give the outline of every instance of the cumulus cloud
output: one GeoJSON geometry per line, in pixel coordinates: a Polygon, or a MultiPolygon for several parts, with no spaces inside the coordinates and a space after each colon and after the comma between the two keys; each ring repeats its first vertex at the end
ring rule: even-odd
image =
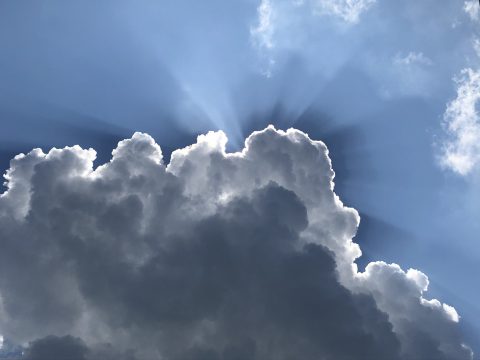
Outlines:
{"type": "Polygon", "coordinates": [[[227,138],[221,131],[199,136],[195,144],[173,152],[169,165],[164,164],[161,149],[149,135],[138,133],[119,143],[110,162],[94,169],[95,152],[77,146],[43,152],[37,149],[13,159],[6,177],[7,190],[0,198],[0,236],[2,247],[0,254],[0,332],[8,342],[23,345],[23,360],[51,359],[51,353],[63,359],[94,360],[116,359],[143,360],[159,358],[176,360],[225,359],[410,359],[415,358],[472,359],[471,351],[463,342],[458,325],[460,318],[453,307],[423,296],[428,288],[428,278],[418,270],[403,271],[398,265],[376,262],[369,264],[364,273],[358,272],[354,261],[362,252],[353,241],[359,222],[358,212],[343,205],[334,191],[334,174],[326,146],[297,130],[279,131],[271,126],[249,136],[242,152],[226,153],[227,138]]]}
{"type": "Polygon", "coordinates": [[[480,120],[477,108],[477,104],[480,99],[480,72],[468,68],[463,70],[459,76],[454,79],[457,85],[457,97],[448,104],[444,116],[444,124],[448,137],[443,145],[441,160],[442,165],[461,175],[467,175],[477,167],[480,160],[480,120]]]}

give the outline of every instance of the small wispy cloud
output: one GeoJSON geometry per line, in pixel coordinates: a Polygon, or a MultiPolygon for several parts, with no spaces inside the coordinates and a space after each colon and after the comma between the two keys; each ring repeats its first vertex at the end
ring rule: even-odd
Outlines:
{"type": "Polygon", "coordinates": [[[361,15],[371,7],[377,0],[317,0],[315,3],[315,12],[319,14],[332,15],[340,18],[347,23],[356,24],[359,20],[361,15]]]}
{"type": "Polygon", "coordinates": [[[475,52],[475,53],[479,58],[480,56],[480,39],[476,37],[476,38],[473,39],[473,48],[475,52]]]}
{"type": "Polygon", "coordinates": [[[261,73],[267,77],[271,77],[276,63],[276,59],[285,47],[286,43],[288,48],[296,39],[303,37],[309,30],[304,27],[306,23],[308,27],[309,22],[301,19],[307,19],[313,16],[327,16],[332,18],[343,24],[352,25],[358,23],[362,14],[368,10],[377,0],[259,0],[255,18],[252,25],[249,30],[251,43],[259,55],[261,73]]]}
{"type": "Polygon", "coordinates": [[[275,62],[270,52],[275,46],[274,41],[275,25],[274,27],[273,16],[274,12],[271,0],[261,0],[261,2],[257,9],[257,21],[256,25],[250,28],[250,36],[254,45],[260,53],[264,63],[262,67],[262,73],[269,78],[271,76],[272,68],[275,62]]]}
{"type": "Polygon", "coordinates": [[[448,137],[442,146],[441,164],[445,167],[461,175],[466,175],[472,172],[476,168],[480,162],[480,117],[477,110],[477,105],[480,100],[480,72],[469,68],[463,70],[459,76],[454,79],[457,84],[457,97],[448,104],[444,116],[444,125],[448,137]]]}
{"type": "Polygon", "coordinates": [[[396,54],[393,60],[394,64],[399,66],[422,65],[429,66],[433,65],[433,61],[421,52],[410,52],[406,55],[402,55],[401,53],[396,54]]]}
{"type": "Polygon", "coordinates": [[[260,4],[257,9],[258,20],[256,25],[250,29],[250,34],[252,39],[256,46],[263,48],[270,49],[274,47],[273,37],[274,33],[274,25],[272,20],[273,16],[273,9],[272,4],[270,0],[262,0],[260,4]]]}

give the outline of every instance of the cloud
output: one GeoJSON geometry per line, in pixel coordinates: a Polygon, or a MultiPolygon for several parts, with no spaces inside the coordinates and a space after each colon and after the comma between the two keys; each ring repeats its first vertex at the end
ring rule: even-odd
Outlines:
{"type": "Polygon", "coordinates": [[[408,54],[404,56],[399,53],[395,56],[393,61],[395,65],[403,66],[418,65],[425,65],[429,66],[433,64],[432,60],[426,56],[421,52],[409,52],[408,54]]]}
{"type": "Polygon", "coordinates": [[[242,152],[226,153],[227,136],[221,131],[199,136],[195,144],[173,152],[169,165],[164,164],[161,149],[149,135],[138,133],[119,143],[110,162],[94,169],[95,152],[77,146],[43,152],[37,149],[13,159],[6,178],[7,191],[0,197],[0,293],[1,301],[0,332],[9,343],[26,344],[23,360],[47,359],[52,353],[74,359],[225,359],[410,359],[415,357],[442,359],[472,359],[471,351],[464,343],[458,325],[461,320],[453,307],[423,297],[428,287],[428,278],[418,270],[403,271],[398,265],[374,261],[360,274],[354,262],[361,254],[359,246],[352,241],[359,223],[358,212],[344,205],[334,192],[333,171],[326,146],[297,130],[279,131],[271,126],[248,136],[242,152]]]}
{"type": "Polygon", "coordinates": [[[256,45],[262,48],[270,49],[274,47],[273,38],[274,30],[272,18],[273,14],[272,4],[270,0],[262,0],[257,10],[258,18],[258,24],[250,29],[250,33],[256,45]]]}
{"type": "Polygon", "coordinates": [[[131,352],[119,353],[109,346],[101,346],[93,348],[89,348],[81,339],[66,335],[68,336],[48,336],[44,338],[36,340],[30,343],[23,355],[21,359],[30,360],[49,360],[53,359],[70,360],[85,360],[89,359],[94,360],[135,360],[135,356],[131,352]]]}
{"type": "MultiPolygon", "coordinates": [[[[305,50],[299,47],[299,42],[305,41],[306,35],[312,31],[326,31],[319,24],[319,16],[328,16],[335,20],[334,24],[338,23],[350,25],[358,23],[362,14],[368,10],[377,0],[261,0],[257,8],[254,24],[250,28],[250,41],[259,55],[261,73],[269,78],[273,75],[273,71],[281,52],[303,54],[305,50]]],[[[339,30],[333,28],[328,32],[339,30]]],[[[309,41],[308,47],[313,44],[309,41]]]]}
{"type": "Polygon", "coordinates": [[[480,158],[480,119],[477,110],[477,104],[480,98],[480,72],[468,68],[463,70],[459,76],[454,79],[457,85],[457,97],[448,104],[444,116],[444,125],[448,137],[445,141],[443,145],[441,157],[441,164],[445,167],[461,175],[466,175],[472,172],[478,165],[480,158]]]}
{"type": "Polygon", "coordinates": [[[475,53],[477,57],[480,57],[480,39],[476,37],[475,37],[472,42],[472,45],[475,53]]]}
{"type": "Polygon", "coordinates": [[[464,6],[463,9],[467,14],[470,18],[471,20],[478,21],[479,19],[480,12],[479,11],[479,5],[477,1],[475,0],[468,0],[464,2],[464,6]]]}
{"type": "Polygon", "coordinates": [[[354,24],[358,22],[361,15],[371,7],[377,0],[314,0],[315,11],[320,14],[331,15],[337,17],[341,19],[345,22],[354,24]]]}
{"type": "Polygon", "coordinates": [[[61,359],[80,360],[85,360],[88,349],[79,338],[77,339],[70,336],[58,337],[50,336],[45,338],[34,341],[25,353],[24,358],[30,360],[43,360],[55,358],[61,359]]]}
{"type": "Polygon", "coordinates": [[[273,68],[275,64],[275,60],[272,53],[271,53],[275,46],[274,37],[275,32],[274,13],[273,5],[271,0],[261,0],[261,2],[257,9],[257,24],[250,28],[250,38],[260,55],[262,73],[267,77],[271,77],[273,68]]]}

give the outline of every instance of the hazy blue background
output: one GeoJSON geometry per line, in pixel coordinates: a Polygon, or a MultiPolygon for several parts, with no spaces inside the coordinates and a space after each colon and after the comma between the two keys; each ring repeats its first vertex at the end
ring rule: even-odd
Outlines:
{"type": "Polygon", "coordinates": [[[463,9],[464,0],[377,0],[354,24],[333,15],[317,13],[310,2],[272,1],[271,33],[267,34],[272,46],[264,46],[252,34],[259,21],[259,0],[227,1],[223,0],[101,1],[18,1],[0,0],[0,166],[3,173],[13,155],[39,146],[45,149],[75,144],[96,148],[100,162],[107,161],[116,142],[136,131],[146,131],[154,137],[168,155],[171,150],[191,143],[199,132],[222,128],[229,136],[231,149],[238,149],[251,131],[272,123],[281,128],[294,126],[325,142],[329,147],[337,175],[336,190],[344,202],[360,211],[362,221],[357,239],[364,252],[360,266],[371,260],[383,260],[422,270],[429,276],[431,283],[429,297],[438,297],[457,308],[478,354],[479,318],[480,204],[478,180],[475,176],[463,178],[440,168],[437,161],[438,145],[443,136],[441,123],[446,104],[457,96],[453,77],[467,66],[478,68],[479,60],[473,45],[480,23],[471,20],[463,9]]]}

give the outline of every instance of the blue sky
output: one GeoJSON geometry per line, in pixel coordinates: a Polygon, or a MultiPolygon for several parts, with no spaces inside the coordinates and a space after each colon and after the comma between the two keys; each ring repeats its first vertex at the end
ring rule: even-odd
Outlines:
{"type": "Polygon", "coordinates": [[[7,1],[0,1],[0,164],[4,172],[12,156],[38,146],[44,149],[76,144],[97,149],[100,163],[108,160],[115,143],[139,130],[152,135],[165,153],[193,142],[198,133],[220,129],[228,135],[230,149],[239,149],[250,132],[272,124],[283,129],[294,126],[327,144],[336,174],[336,190],[344,203],[357,209],[362,219],[356,240],[365,254],[358,261],[361,267],[371,260],[385,260],[421,270],[430,277],[430,294],[456,307],[473,348],[480,350],[478,263],[480,259],[480,200],[478,163],[480,159],[480,123],[475,106],[480,97],[480,15],[475,1],[451,0],[380,0],[334,1],[330,0],[154,1],[7,1]]]}

